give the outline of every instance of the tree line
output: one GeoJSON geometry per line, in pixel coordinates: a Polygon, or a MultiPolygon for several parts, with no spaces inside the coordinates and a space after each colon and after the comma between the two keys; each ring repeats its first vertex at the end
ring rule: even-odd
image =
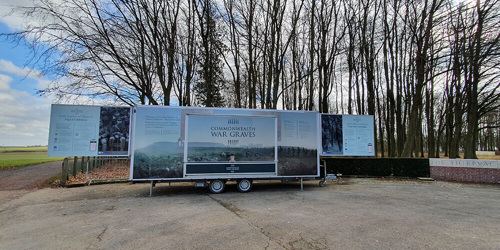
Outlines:
{"type": "Polygon", "coordinates": [[[37,66],[55,79],[41,94],[56,95],[64,103],[84,96],[94,99],[110,99],[128,105],[141,104],[297,110],[314,110],[325,113],[371,115],[375,116],[376,146],[379,155],[391,157],[438,157],[442,152],[451,158],[458,158],[460,150],[465,152],[465,158],[476,158],[475,150],[500,150],[500,31],[500,0],[475,1],[431,0],[409,1],[387,0],[324,1],[274,0],[73,0],[63,1],[41,0],[36,6],[16,10],[30,20],[21,31],[6,35],[14,40],[24,37],[32,45],[37,66]]]}

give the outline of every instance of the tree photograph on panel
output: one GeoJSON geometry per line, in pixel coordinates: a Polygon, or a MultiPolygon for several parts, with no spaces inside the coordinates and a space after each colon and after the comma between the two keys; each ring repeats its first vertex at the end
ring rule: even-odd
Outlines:
{"type": "Polygon", "coordinates": [[[327,155],[343,155],[343,146],[342,123],[342,115],[321,115],[322,137],[322,154],[327,155]]]}

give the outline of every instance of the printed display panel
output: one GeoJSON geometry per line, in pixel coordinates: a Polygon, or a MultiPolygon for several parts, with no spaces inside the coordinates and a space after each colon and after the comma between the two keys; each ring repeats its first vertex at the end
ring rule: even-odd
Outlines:
{"type": "Polygon", "coordinates": [[[52,105],[50,122],[48,156],[93,156],[104,155],[129,156],[130,111],[130,107],[105,107],[93,106],[71,105],[52,105]]]}
{"type": "Polygon", "coordinates": [[[183,178],[184,141],[181,138],[181,109],[177,108],[167,108],[148,106],[135,106],[135,129],[133,142],[134,146],[133,159],[133,170],[131,173],[131,179],[169,178],[183,178]]]}
{"type": "Polygon", "coordinates": [[[100,110],[99,136],[98,147],[98,155],[109,155],[116,156],[120,155],[125,156],[129,156],[130,132],[130,119],[131,109],[128,107],[101,107],[100,110]]]}
{"type": "Polygon", "coordinates": [[[323,114],[321,117],[322,131],[322,155],[343,155],[343,146],[342,123],[342,115],[327,115],[323,114]]]}
{"type": "MultiPolygon", "coordinates": [[[[316,112],[260,110],[242,109],[176,107],[158,107],[137,105],[135,109],[134,146],[131,174],[131,179],[178,179],[183,178],[183,166],[186,161],[186,174],[198,173],[200,164],[220,164],[213,167],[228,169],[225,163],[229,163],[233,154],[235,164],[251,164],[235,170],[231,168],[228,173],[248,172],[245,168],[255,168],[253,164],[261,164],[259,172],[270,172],[270,164],[274,164],[276,154],[278,159],[277,172],[273,170],[273,175],[284,176],[318,176],[319,162],[318,148],[320,144],[318,127],[319,117],[316,112]],[[212,130],[212,126],[220,122],[228,124],[230,119],[237,119],[239,124],[232,124],[232,127],[255,127],[255,131],[251,129],[231,131],[225,128],[212,130]],[[215,152],[209,145],[219,147],[215,152]]],[[[219,170],[207,171],[219,173],[219,170]]]]}
{"type": "Polygon", "coordinates": [[[278,156],[279,160],[278,167],[278,175],[283,176],[317,175],[319,170],[318,144],[319,137],[318,132],[318,114],[314,112],[282,112],[280,115],[280,124],[278,124],[280,141],[278,143],[278,156]]]}
{"type": "Polygon", "coordinates": [[[322,144],[322,155],[326,156],[330,155],[345,156],[375,156],[374,141],[374,135],[373,116],[349,115],[337,115],[321,114],[322,134],[321,140],[322,144]]]}
{"type": "Polygon", "coordinates": [[[345,115],[342,122],[343,130],[343,139],[344,155],[349,156],[375,156],[374,141],[374,123],[373,116],[363,116],[345,115]]]}
{"type": "Polygon", "coordinates": [[[190,115],[188,118],[188,138],[186,162],[274,162],[275,158],[276,140],[276,118],[272,117],[252,117],[230,116],[202,116],[190,115]]]}

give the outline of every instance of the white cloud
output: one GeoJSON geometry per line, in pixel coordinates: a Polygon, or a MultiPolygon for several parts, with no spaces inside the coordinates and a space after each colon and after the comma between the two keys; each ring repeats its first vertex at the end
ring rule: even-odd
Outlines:
{"type": "MultiPolygon", "coordinates": [[[[46,96],[38,97],[27,92],[30,88],[25,86],[25,83],[16,82],[20,78],[25,77],[26,72],[33,72],[28,68],[21,68],[6,60],[0,59],[0,73],[0,84],[0,118],[0,146],[18,146],[41,145],[47,145],[50,120],[50,112],[51,104],[58,101],[51,96],[46,96]],[[12,84],[18,84],[23,87],[11,88],[12,84]]],[[[94,99],[83,96],[68,100],[71,104],[102,105],[113,103],[111,99],[94,99]]],[[[41,89],[48,86],[49,81],[43,78],[33,77],[32,79],[36,81],[36,86],[41,89]]],[[[59,83],[68,85],[69,79],[60,79],[59,83]]]]}
{"type": "MultiPolygon", "coordinates": [[[[36,0],[0,0],[0,22],[4,23],[8,26],[11,31],[15,31],[22,30],[22,28],[27,26],[31,24],[35,24],[38,22],[45,22],[48,20],[41,18],[27,18],[22,14],[22,10],[20,10],[20,7],[34,7],[36,0]]],[[[61,4],[65,2],[65,0],[52,0],[51,2],[55,3],[56,5],[61,4]]]]}
{"type": "Polygon", "coordinates": [[[15,65],[10,61],[4,60],[5,59],[0,59],[0,71],[13,74],[17,76],[33,78],[33,79],[37,79],[43,77],[43,75],[40,71],[33,69],[32,69],[25,67],[22,68],[15,65]]]}
{"type": "Polygon", "coordinates": [[[11,83],[13,79],[9,76],[1,74],[0,75],[0,91],[6,91],[10,89],[10,81],[11,83]]]}
{"type": "Polygon", "coordinates": [[[38,81],[37,87],[36,85],[37,89],[47,89],[45,88],[49,87],[49,85],[51,82],[52,81],[41,79],[38,81]]]}
{"type": "MultiPolygon", "coordinates": [[[[15,100],[15,99],[12,95],[5,93],[0,92],[0,104],[8,102],[14,102],[15,100]]],[[[0,111],[0,116],[1,118],[2,111],[0,111]]],[[[9,112],[5,110],[5,111],[2,112],[9,112]]]]}
{"type": "Polygon", "coordinates": [[[12,89],[5,91],[0,91],[0,105],[3,109],[0,109],[0,118],[2,121],[0,128],[0,146],[16,146],[39,145],[46,145],[47,141],[50,115],[50,101],[43,98],[33,96],[23,91],[12,89]]]}
{"type": "MultiPolygon", "coordinates": [[[[25,91],[14,89],[10,87],[14,80],[10,75],[0,74],[0,108],[0,146],[16,146],[39,145],[47,145],[48,130],[50,115],[50,105],[51,101],[46,98],[38,97],[32,95],[25,91]]],[[[16,67],[12,63],[0,59],[0,70],[15,75],[21,75],[30,69],[16,67]]]]}
{"type": "Polygon", "coordinates": [[[3,124],[0,124],[0,130],[5,129],[15,129],[16,127],[16,125],[14,124],[7,123],[3,124]]]}
{"type": "MultiPolygon", "coordinates": [[[[33,88],[42,89],[47,88],[50,82],[43,75],[40,71],[24,67],[19,67],[7,59],[0,56],[0,108],[0,146],[14,146],[43,145],[47,145],[51,103],[57,102],[54,98],[49,96],[45,97],[34,96],[27,91],[33,91],[33,88]],[[20,80],[18,78],[29,78],[29,81],[20,80]],[[32,84],[34,79],[35,85],[32,84]]],[[[16,31],[21,29],[31,23],[48,21],[37,18],[28,18],[22,17],[19,13],[12,11],[17,7],[21,6],[26,7],[33,7],[35,1],[31,0],[0,0],[0,22],[3,22],[12,31],[16,31]]],[[[52,0],[55,2],[61,2],[61,0],[52,0]]]]}
{"type": "Polygon", "coordinates": [[[26,22],[26,18],[24,18],[18,13],[13,10],[18,7],[30,7],[34,6],[34,0],[2,0],[0,4],[0,21],[5,23],[12,31],[20,30],[26,22]]]}

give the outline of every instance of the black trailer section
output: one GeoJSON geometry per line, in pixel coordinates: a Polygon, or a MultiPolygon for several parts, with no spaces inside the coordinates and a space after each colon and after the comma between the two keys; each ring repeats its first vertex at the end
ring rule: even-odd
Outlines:
{"type": "Polygon", "coordinates": [[[208,186],[213,193],[219,193],[223,191],[227,180],[236,181],[238,190],[242,192],[250,191],[253,180],[264,179],[296,180],[315,179],[327,175],[320,172],[319,156],[320,138],[320,117],[317,112],[214,108],[151,106],[134,106],[130,181],[151,181],[151,192],[155,182],[189,181],[194,182],[196,186],[208,186]]]}

